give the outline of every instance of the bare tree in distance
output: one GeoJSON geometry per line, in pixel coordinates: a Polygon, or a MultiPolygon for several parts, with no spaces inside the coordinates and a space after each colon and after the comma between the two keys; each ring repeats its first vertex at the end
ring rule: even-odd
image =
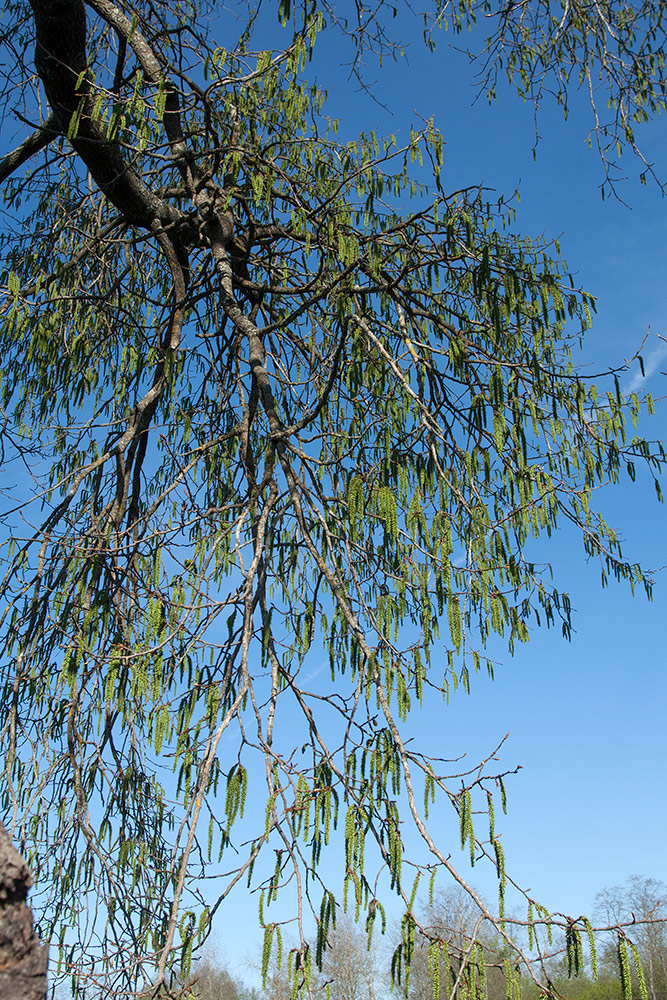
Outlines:
{"type": "MultiPolygon", "coordinates": [[[[511,951],[490,922],[485,920],[478,907],[463,887],[455,885],[435,892],[429,905],[423,906],[419,918],[426,934],[416,947],[409,971],[408,996],[414,1000],[437,1000],[474,994],[489,1000],[504,1000],[507,988],[505,963],[511,951]],[[433,949],[432,941],[438,941],[438,949],[433,949]],[[433,984],[437,962],[436,989],[433,984]]],[[[394,983],[394,992],[400,995],[403,984],[394,983]]]]}
{"type": "MultiPolygon", "coordinates": [[[[203,952],[193,965],[191,975],[187,985],[192,994],[193,1000],[260,1000],[257,991],[247,986],[241,977],[230,969],[231,962],[222,951],[218,939],[209,940],[203,952]]],[[[238,967],[239,959],[235,956],[233,965],[238,967]]]]}
{"type": "MultiPolygon", "coordinates": [[[[603,889],[596,896],[595,905],[598,916],[611,926],[621,923],[630,924],[628,933],[640,953],[650,1000],[662,1000],[667,990],[667,887],[663,881],[643,875],[631,875],[623,884],[603,889]]],[[[608,966],[615,964],[616,948],[615,944],[606,948],[605,957],[608,966]]]]}
{"type": "Polygon", "coordinates": [[[351,913],[338,918],[335,929],[330,930],[320,973],[316,980],[315,985],[319,992],[334,1000],[377,1000],[379,976],[377,938],[374,949],[363,927],[356,923],[351,913]]]}

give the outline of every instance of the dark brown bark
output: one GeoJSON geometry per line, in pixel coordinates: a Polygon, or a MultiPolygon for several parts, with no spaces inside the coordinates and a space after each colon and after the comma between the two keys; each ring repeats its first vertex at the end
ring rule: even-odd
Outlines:
{"type": "Polygon", "coordinates": [[[83,160],[95,182],[128,222],[150,229],[160,226],[173,226],[185,221],[186,217],[152,192],[132,167],[125,162],[119,143],[109,139],[99,121],[94,120],[92,113],[94,101],[87,78],[86,13],[83,0],[29,0],[34,16],[36,35],[35,65],[59,129],[66,135],[73,129],[71,144],[83,160]],[[79,119],[74,126],[75,115],[79,119]]]}
{"type": "Polygon", "coordinates": [[[0,161],[0,184],[15,171],[15,170],[34,156],[38,151],[46,146],[59,134],[55,122],[54,116],[50,115],[48,119],[31,135],[24,140],[18,148],[4,156],[0,161]]]}
{"type": "Polygon", "coordinates": [[[44,1000],[47,989],[48,946],[41,943],[34,932],[32,913],[26,901],[28,891],[33,881],[25,861],[13,846],[4,828],[0,823],[0,999],[5,1000],[44,1000]]]}

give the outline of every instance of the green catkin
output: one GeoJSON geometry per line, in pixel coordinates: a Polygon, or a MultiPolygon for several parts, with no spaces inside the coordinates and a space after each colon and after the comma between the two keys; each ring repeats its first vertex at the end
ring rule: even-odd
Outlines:
{"type": "Polygon", "coordinates": [[[433,897],[434,891],[436,870],[435,866],[431,869],[431,873],[429,881],[429,904],[432,908],[433,904],[433,897]]]}
{"type": "Polygon", "coordinates": [[[501,777],[497,779],[501,794],[501,799],[503,814],[507,815],[507,799],[505,786],[501,777]]]}
{"type": "Polygon", "coordinates": [[[577,954],[575,932],[573,924],[569,923],[566,932],[566,951],[568,970],[568,978],[578,975],[577,954]]]}
{"type": "Polygon", "coordinates": [[[419,871],[416,876],[413,884],[413,888],[411,894],[409,905],[410,910],[413,909],[422,873],[419,871]]]}
{"type": "Polygon", "coordinates": [[[478,987],[476,962],[471,957],[466,964],[466,973],[467,987],[466,991],[470,999],[471,1000],[477,1000],[478,987]]]}
{"type": "Polygon", "coordinates": [[[598,977],[597,951],[594,934],[592,926],[589,920],[585,918],[585,926],[589,944],[589,949],[591,961],[591,968],[593,981],[596,981],[598,977]]]}
{"type": "Polygon", "coordinates": [[[468,803],[466,791],[464,789],[460,795],[460,807],[459,811],[460,829],[460,840],[462,851],[465,847],[467,831],[467,805],[468,803]]]}
{"type": "Polygon", "coordinates": [[[427,771],[425,775],[424,796],[424,813],[425,819],[428,819],[429,811],[429,804],[435,801],[435,781],[432,774],[427,771]]]}
{"type": "Polygon", "coordinates": [[[262,959],[262,980],[263,988],[266,989],[267,979],[270,959],[272,944],[272,939],[273,925],[269,924],[265,929],[263,944],[262,959]]]}
{"type": "Polygon", "coordinates": [[[533,922],[534,919],[533,914],[533,904],[531,900],[528,904],[527,921],[527,925],[529,945],[530,950],[533,950],[535,942],[535,932],[533,922]]]}
{"type": "Polygon", "coordinates": [[[502,845],[498,837],[493,842],[496,860],[497,877],[502,880],[504,878],[505,872],[504,853],[502,845]]]}
{"type": "Polygon", "coordinates": [[[278,968],[280,968],[282,960],[282,937],[280,927],[276,925],[276,937],[277,941],[276,958],[276,963],[278,968]]]}
{"type": "Polygon", "coordinates": [[[445,997],[449,998],[452,990],[452,973],[447,941],[441,941],[441,948],[443,959],[443,964],[445,971],[445,997]]]}
{"type": "Polygon", "coordinates": [[[641,959],[636,945],[632,941],[628,941],[633,958],[640,998],[640,1000],[648,1000],[648,992],[643,970],[641,959]]]}
{"type": "Polygon", "coordinates": [[[448,619],[451,638],[455,649],[456,653],[460,652],[462,640],[462,631],[460,607],[458,596],[451,594],[448,604],[448,619]]]}
{"type": "Polygon", "coordinates": [[[439,1000],[440,992],[440,948],[438,942],[433,942],[429,948],[427,961],[429,976],[432,985],[433,993],[433,1000],[439,1000]]]}
{"type": "Polygon", "coordinates": [[[480,1000],[485,1000],[487,994],[485,958],[484,949],[481,943],[479,940],[476,944],[479,986],[478,995],[480,1000]]]}
{"type": "Polygon", "coordinates": [[[504,447],[505,423],[504,415],[503,415],[498,411],[494,411],[493,419],[494,431],[494,441],[498,455],[502,455],[504,447]]]}
{"type": "Polygon", "coordinates": [[[617,952],[623,1000],[632,1000],[632,985],[629,960],[626,941],[620,934],[617,943],[617,952]]]}

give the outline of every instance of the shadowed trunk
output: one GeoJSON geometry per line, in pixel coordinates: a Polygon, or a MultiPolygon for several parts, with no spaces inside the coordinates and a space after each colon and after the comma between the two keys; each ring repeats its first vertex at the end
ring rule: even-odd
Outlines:
{"type": "Polygon", "coordinates": [[[150,229],[156,226],[172,225],[183,220],[181,214],[154,194],[132,168],[124,162],[119,143],[108,137],[106,127],[94,113],[95,96],[91,91],[87,75],[86,30],[86,12],[83,0],[30,0],[36,28],[35,66],[50,104],[57,130],[69,136],[71,145],[82,158],[95,181],[128,222],[150,229]]]}
{"type": "Polygon", "coordinates": [[[4,827],[0,823],[0,997],[15,1000],[45,1000],[47,986],[48,946],[41,943],[34,932],[32,913],[26,901],[28,891],[33,881],[25,861],[12,845],[4,827]]]}

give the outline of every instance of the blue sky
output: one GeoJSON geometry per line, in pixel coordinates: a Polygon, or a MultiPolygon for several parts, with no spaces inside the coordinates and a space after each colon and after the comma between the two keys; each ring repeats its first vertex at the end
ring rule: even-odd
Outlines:
{"type": "MultiPolygon", "coordinates": [[[[602,591],[598,566],[587,563],[580,540],[565,530],[544,545],[543,558],[553,563],[560,586],[570,594],[575,612],[575,631],[569,644],[556,629],[538,634],[512,658],[505,652],[493,682],[483,675],[474,679],[470,696],[459,690],[448,705],[430,703],[416,721],[415,732],[450,758],[466,752],[471,763],[487,753],[509,732],[501,754],[505,768],[522,767],[508,782],[509,812],[500,824],[509,871],[550,909],[574,915],[591,911],[596,892],[638,872],[667,882],[664,842],[667,808],[664,792],[664,769],[667,747],[667,682],[664,668],[665,572],[657,572],[654,603],[614,583],[602,591]]],[[[431,55],[421,47],[419,23],[404,22],[408,59],[377,68],[369,55],[366,75],[375,99],[348,80],[340,64],[349,57],[332,38],[322,37],[309,71],[329,92],[328,114],[341,119],[341,135],[348,139],[363,129],[408,136],[410,123],[432,115],[445,140],[445,189],[480,182],[508,196],[519,187],[516,228],[527,235],[557,237],[576,282],[598,297],[598,312],[581,357],[593,371],[623,364],[644,341],[645,380],[636,364],[620,379],[624,390],[662,395],[667,358],[667,305],[665,293],[667,205],[656,186],[638,184],[639,165],[627,153],[622,160],[629,179],[617,188],[626,203],[601,197],[602,165],[585,140],[591,123],[585,102],[575,97],[567,123],[556,106],[541,108],[536,162],[532,155],[535,136],[533,109],[507,88],[499,87],[499,100],[490,107],[483,96],[474,104],[473,74],[465,56],[449,47],[452,36],[440,32],[437,51],[431,55]]],[[[627,540],[626,556],[656,570],[667,564],[665,513],[645,476],[635,483],[601,491],[599,504],[627,540]]],[[[254,953],[255,901],[238,897],[234,914],[222,912],[217,929],[228,959],[254,953]]],[[[660,119],[638,134],[649,156],[667,176],[667,139],[660,119]]],[[[490,898],[495,894],[494,874],[477,866],[471,879],[490,898]]],[[[641,430],[649,437],[665,437],[664,406],[641,430]]],[[[457,862],[456,839],[450,846],[457,862]]],[[[443,827],[444,840],[453,832],[443,827]]]]}

